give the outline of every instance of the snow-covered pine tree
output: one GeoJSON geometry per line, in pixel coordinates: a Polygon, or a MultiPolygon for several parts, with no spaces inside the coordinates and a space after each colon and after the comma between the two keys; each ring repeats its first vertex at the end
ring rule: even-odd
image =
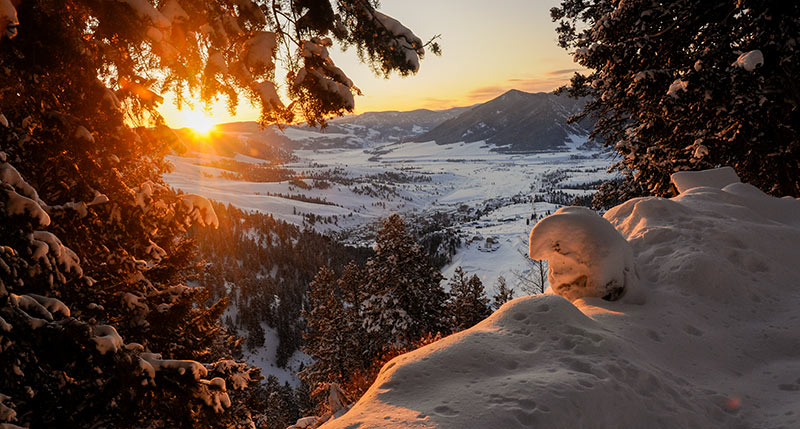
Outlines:
{"type": "Polygon", "coordinates": [[[514,293],[514,289],[508,287],[506,279],[502,276],[498,276],[495,283],[496,294],[492,298],[492,302],[491,307],[495,310],[499,309],[503,304],[513,299],[514,293]]]}
{"type": "Polygon", "coordinates": [[[468,276],[459,265],[455,271],[449,282],[449,290],[448,313],[451,320],[451,326],[454,331],[459,331],[470,328],[490,315],[491,311],[484,287],[480,279],[477,275],[468,276]]]}
{"type": "MultiPolygon", "coordinates": [[[[3,407],[16,409],[15,415],[3,412],[4,420],[37,426],[225,426],[251,423],[257,411],[246,407],[259,376],[257,370],[225,358],[236,352],[239,340],[227,334],[218,321],[225,302],[210,302],[205,288],[188,286],[196,268],[193,246],[184,233],[194,226],[216,226],[218,220],[208,201],[196,195],[178,195],[166,187],[159,176],[169,168],[162,156],[180,142],[161,122],[155,108],[162,99],[156,92],[174,91],[183,102],[189,94],[199,94],[205,102],[222,93],[234,106],[240,90],[263,106],[262,120],[287,119],[297,110],[313,121],[352,109],[352,84],[327,56],[327,28],[297,25],[298,20],[325,2],[280,2],[266,3],[241,0],[210,2],[179,0],[151,1],[33,0],[6,2],[0,11],[0,148],[3,153],[3,182],[7,222],[3,222],[4,275],[0,306],[4,319],[3,376],[0,382],[3,407]],[[274,65],[278,56],[288,60],[294,76],[286,83],[289,94],[303,93],[286,108],[275,90],[274,65]],[[130,129],[130,124],[156,124],[152,129],[130,129]]],[[[334,16],[339,38],[366,49],[366,57],[401,72],[415,70],[424,47],[404,27],[375,11],[370,2],[354,1],[334,16]],[[353,32],[372,26],[378,36],[363,42],[353,32]],[[367,47],[382,47],[404,53],[404,61],[367,47]]]]}
{"type": "Polygon", "coordinates": [[[445,319],[446,294],[440,283],[443,278],[438,270],[429,264],[426,254],[407,230],[403,218],[395,214],[385,220],[377,236],[374,256],[368,259],[365,269],[364,298],[361,309],[364,326],[367,331],[369,345],[374,350],[368,355],[379,356],[381,349],[396,348],[404,348],[426,335],[449,331],[445,319]]]}
{"type": "Polygon", "coordinates": [[[561,46],[573,52],[575,59],[589,73],[576,73],[566,88],[573,96],[592,96],[584,111],[597,119],[592,135],[617,151],[621,157],[614,167],[626,175],[623,199],[635,193],[670,194],[670,174],[676,171],[701,169],[731,165],[742,180],[774,195],[800,196],[800,48],[796,39],[800,29],[800,3],[777,0],[706,1],[702,2],[670,1],[570,0],[551,10],[552,19],[560,24],[557,29],[561,46]]]}
{"type": "Polygon", "coordinates": [[[304,369],[300,376],[310,386],[316,386],[321,383],[328,382],[334,382],[341,383],[347,380],[354,371],[356,366],[354,356],[358,354],[358,350],[354,350],[347,347],[351,343],[350,322],[346,316],[344,297],[337,284],[337,280],[334,272],[326,267],[322,267],[316,277],[311,283],[308,295],[308,301],[309,310],[303,312],[303,316],[306,321],[306,330],[303,336],[306,342],[304,349],[313,359],[312,364],[304,369]]]}
{"type": "MultiPolygon", "coordinates": [[[[0,422],[47,427],[56,426],[82,427],[95,425],[126,426],[134,422],[145,425],[189,426],[214,421],[241,423],[252,420],[245,409],[229,410],[231,398],[240,399],[260,378],[257,370],[231,360],[220,359],[205,365],[193,360],[168,359],[172,353],[184,353],[189,357],[217,355],[218,341],[229,338],[218,334],[205,316],[214,312],[201,306],[190,306],[176,311],[175,307],[185,307],[184,288],[176,284],[177,294],[156,282],[148,282],[159,302],[162,316],[171,315],[187,325],[186,313],[196,318],[196,326],[176,327],[167,319],[164,324],[186,339],[171,341],[163,354],[157,354],[158,335],[167,331],[148,330],[149,317],[129,319],[103,307],[101,299],[75,302],[69,288],[77,288],[86,298],[102,284],[86,274],[88,265],[52,231],[70,228],[59,228],[55,207],[46,204],[35,188],[22,177],[4,153],[0,151],[0,235],[2,242],[0,261],[0,369],[0,385],[4,406],[14,411],[1,413],[0,422]],[[142,342],[119,334],[133,322],[140,324],[142,342]]],[[[130,299],[144,306],[148,299],[130,299]]]]}

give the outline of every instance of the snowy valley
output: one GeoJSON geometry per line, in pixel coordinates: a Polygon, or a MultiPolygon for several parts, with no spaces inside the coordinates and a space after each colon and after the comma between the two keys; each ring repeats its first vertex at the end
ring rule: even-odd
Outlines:
{"type": "MultiPolygon", "coordinates": [[[[544,151],[522,153],[510,152],[485,140],[439,144],[435,141],[415,142],[434,126],[462,108],[439,112],[428,111],[427,120],[418,112],[380,112],[335,120],[324,130],[301,127],[262,131],[256,124],[223,125],[219,134],[244,141],[280,136],[284,146],[295,147],[292,158],[280,167],[296,172],[296,177],[278,181],[230,180],[230,171],[212,165],[223,161],[259,165],[269,161],[239,153],[192,152],[168,157],[176,169],[164,177],[170,185],[187,193],[196,193],[240,209],[270,214],[277,219],[333,236],[349,244],[369,246],[380,220],[393,213],[423,218],[439,213],[456,214],[470,221],[449,227],[457,228],[465,243],[444,271],[446,276],[459,264],[468,272],[478,272],[489,288],[499,274],[510,278],[512,270],[525,270],[527,235],[533,223],[531,217],[539,219],[580,197],[587,204],[595,185],[612,177],[607,171],[611,156],[595,146],[587,145],[586,130],[576,126],[568,127],[560,147],[544,151]],[[491,268],[482,267],[475,263],[488,254],[499,263],[491,268]],[[408,115],[423,124],[409,124],[408,115]],[[383,117],[379,127],[371,118],[383,117]]],[[[542,140],[551,139],[550,134],[543,134],[542,140]]]]}
{"type": "MultiPolygon", "coordinates": [[[[571,111],[564,107],[548,113],[551,124],[544,128],[529,123],[531,133],[541,132],[547,150],[524,153],[481,140],[440,144],[434,141],[416,142],[443,123],[483,124],[487,104],[493,118],[504,109],[518,109],[521,98],[547,107],[564,98],[513,91],[481,106],[440,111],[380,112],[335,119],[324,129],[293,126],[280,130],[246,123],[222,125],[207,141],[190,144],[190,151],[167,157],[176,168],[164,180],[182,192],[199,194],[242,210],[265,214],[303,229],[311,229],[344,244],[359,247],[371,247],[382,219],[399,212],[416,228],[418,235],[427,237],[445,278],[450,278],[458,267],[481,278],[488,296],[495,294],[498,278],[503,277],[518,296],[538,292],[530,281],[533,267],[527,256],[527,235],[535,222],[574,200],[589,204],[594,186],[611,177],[606,171],[610,162],[609,154],[587,143],[586,130],[576,125],[565,125],[571,111]],[[294,172],[278,179],[250,181],[233,173],[250,167],[294,172]],[[282,152],[281,162],[276,162],[274,152],[262,149],[265,144],[282,152]],[[562,139],[560,147],[552,148],[553,138],[562,139]],[[220,151],[215,142],[225,141],[225,149],[220,151]]],[[[278,367],[275,356],[278,338],[274,328],[264,323],[265,345],[245,353],[249,360],[283,382],[297,383],[293,371],[309,361],[301,352],[294,353],[284,368],[278,367]]],[[[565,100],[573,110],[574,100],[565,100]]],[[[236,306],[228,312],[235,318],[236,306]]],[[[524,118],[515,125],[524,127],[524,118]]]]}

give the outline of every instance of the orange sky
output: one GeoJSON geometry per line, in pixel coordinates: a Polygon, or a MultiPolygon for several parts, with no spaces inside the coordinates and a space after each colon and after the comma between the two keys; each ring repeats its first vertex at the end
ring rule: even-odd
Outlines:
{"type": "MultiPolygon", "coordinates": [[[[418,108],[441,109],[484,102],[512,88],[533,92],[552,90],[565,82],[577,67],[568,53],[557,46],[555,28],[549,17],[549,9],[557,4],[558,0],[502,0],[491,2],[483,0],[382,0],[380,10],[401,21],[425,41],[435,34],[441,34],[442,57],[426,56],[417,75],[404,78],[394,75],[389,79],[375,76],[366,65],[359,62],[354,49],[344,52],[334,47],[330,55],[363,92],[364,96],[356,98],[356,113],[385,110],[410,110],[418,108]]],[[[258,111],[243,99],[234,118],[227,113],[224,102],[217,103],[212,108],[209,121],[216,123],[233,121],[256,120],[258,111]]],[[[197,120],[197,113],[177,111],[169,96],[160,110],[171,127],[183,127],[197,120]]]]}

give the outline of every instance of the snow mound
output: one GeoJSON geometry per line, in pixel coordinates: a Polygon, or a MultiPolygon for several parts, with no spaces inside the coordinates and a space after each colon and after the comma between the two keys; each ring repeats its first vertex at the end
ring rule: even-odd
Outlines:
{"type": "Polygon", "coordinates": [[[692,187],[673,199],[650,197],[631,200],[609,211],[604,217],[629,243],[647,300],[644,304],[583,298],[572,302],[551,293],[512,300],[487,319],[472,328],[390,361],[362,399],[345,415],[327,424],[325,428],[420,427],[464,428],[581,427],[612,428],[739,427],[800,427],[800,414],[797,409],[800,386],[800,317],[796,316],[800,301],[800,199],[769,197],[749,184],[733,183],[720,189],[706,186],[692,187]]]}
{"type": "Polygon", "coordinates": [[[683,171],[675,173],[671,175],[671,181],[679,193],[683,193],[689,189],[696,187],[705,186],[721,189],[729,184],[741,182],[739,178],[732,167],[724,167],[715,169],[698,171],[683,171]]]}
{"type": "Polygon", "coordinates": [[[608,300],[617,300],[635,287],[637,279],[634,263],[633,251],[628,243],[610,223],[590,209],[583,207],[564,207],[540,222],[531,230],[529,245],[529,256],[533,259],[548,260],[549,269],[548,278],[552,291],[572,301],[585,297],[596,297],[608,300]]]}

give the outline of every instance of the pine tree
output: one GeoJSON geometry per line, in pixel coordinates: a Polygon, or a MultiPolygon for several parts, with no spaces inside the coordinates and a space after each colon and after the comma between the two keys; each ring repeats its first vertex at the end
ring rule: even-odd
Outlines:
{"type": "Polygon", "coordinates": [[[512,299],[514,295],[514,289],[508,287],[506,279],[502,276],[498,276],[495,284],[495,288],[497,292],[493,297],[492,304],[492,308],[495,310],[499,309],[501,306],[512,299]]]}
{"type": "Polygon", "coordinates": [[[310,310],[304,311],[303,316],[306,321],[306,329],[304,333],[305,345],[304,349],[313,359],[312,365],[306,368],[301,376],[308,383],[313,386],[326,381],[341,380],[346,370],[342,361],[346,356],[345,350],[340,349],[341,343],[342,327],[344,309],[341,294],[336,286],[335,273],[326,267],[322,267],[317,275],[309,286],[308,301],[310,310]]]}
{"type": "Polygon", "coordinates": [[[592,135],[617,151],[621,157],[614,167],[627,177],[622,187],[607,187],[600,197],[609,201],[643,193],[665,196],[670,194],[670,174],[676,171],[702,169],[728,165],[734,168],[742,180],[776,196],[800,196],[800,49],[796,41],[800,30],[800,3],[777,0],[710,1],[700,2],[665,1],[570,0],[551,10],[552,19],[558,22],[559,44],[574,53],[575,60],[590,72],[576,73],[567,89],[574,96],[592,96],[584,112],[597,119],[592,135]]]}
{"type": "MultiPolygon", "coordinates": [[[[157,92],[173,91],[182,102],[197,94],[206,102],[221,94],[235,107],[239,91],[262,106],[262,121],[289,119],[297,112],[316,122],[325,115],[353,110],[353,84],[328,58],[330,23],[336,24],[334,37],[364,50],[366,59],[401,73],[416,71],[423,44],[402,26],[380,27],[387,20],[366,0],[338,4],[332,20],[302,20],[328,2],[253,2],[249,0],[206,2],[183,0],[147,1],[35,0],[6,3],[0,12],[0,132],[2,208],[0,312],[3,316],[1,394],[11,397],[3,402],[16,410],[16,423],[37,426],[125,426],[134,421],[143,426],[218,426],[250,425],[258,412],[245,407],[260,377],[256,369],[230,360],[241,344],[218,322],[227,302],[212,300],[208,289],[186,285],[197,277],[198,264],[189,230],[219,225],[211,204],[201,196],[176,194],[159,177],[170,168],[163,156],[181,143],[163,124],[155,108],[163,99],[157,92]],[[293,75],[285,85],[293,102],[286,108],[275,90],[274,65],[279,58],[286,60],[293,75]],[[130,128],[130,124],[154,125],[150,128],[130,128]]],[[[299,308],[302,296],[290,296],[286,304],[299,308]]],[[[297,327],[286,326],[288,337],[297,327]]]]}
{"type": "MultiPolygon", "coordinates": [[[[444,318],[446,295],[441,285],[442,276],[428,261],[426,254],[407,230],[402,218],[395,214],[386,219],[378,233],[376,241],[375,255],[367,261],[365,269],[366,282],[364,292],[366,297],[362,306],[363,322],[369,336],[369,344],[378,350],[392,346],[401,347],[412,343],[426,334],[447,331],[444,318]]],[[[379,355],[377,351],[370,355],[379,355]]]]}
{"type": "Polygon", "coordinates": [[[470,328],[487,317],[491,314],[491,309],[482,283],[476,274],[468,277],[464,272],[461,266],[456,268],[453,276],[448,283],[450,290],[449,292],[448,313],[451,319],[451,323],[454,331],[459,331],[470,328]]]}

